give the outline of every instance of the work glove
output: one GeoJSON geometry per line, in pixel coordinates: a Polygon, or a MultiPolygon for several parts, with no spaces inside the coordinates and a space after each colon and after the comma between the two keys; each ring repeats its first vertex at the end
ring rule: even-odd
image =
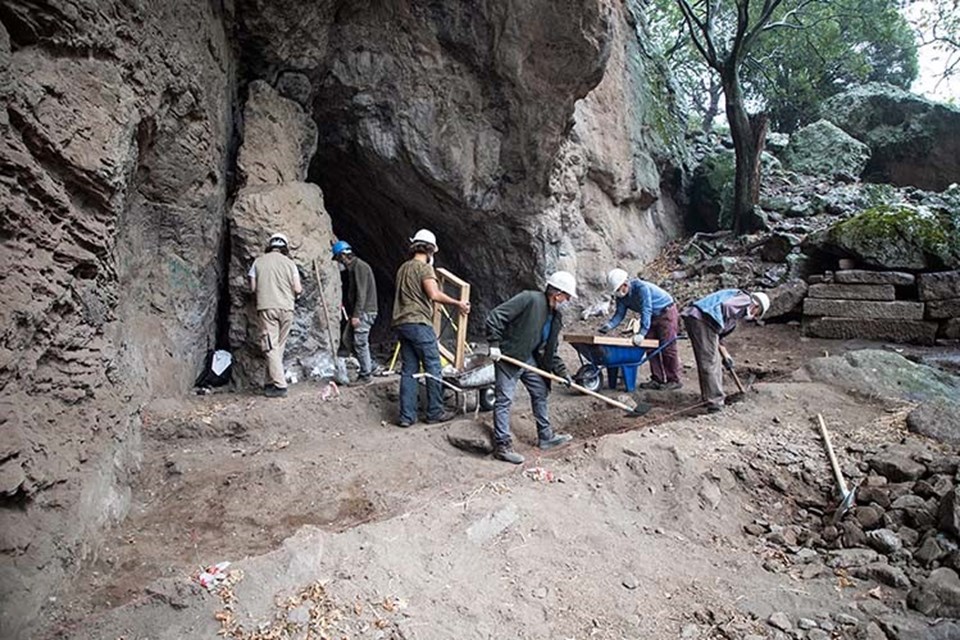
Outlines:
{"type": "Polygon", "coordinates": [[[571,385],[573,381],[571,376],[567,374],[560,376],[564,379],[563,380],[562,384],[565,386],[569,388],[571,385]]]}
{"type": "Polygon", "coordinates": [[[632,344],[637,347],[640,347],[645,338],[644,334],[640,333],[635,333],[632,338],[632,344]]]}
{"type": "Polygon", "coordinates": [[[502,355],[501,349],[496,346],[490,346],[488,352],[489,356],[492,360],[496,361],[500,359],[502,355]]]}
{"type": "Polygon", "coordinates": [[[728,371],[732,371],[734,368],[734,361],[731,356],[723,359],[723,365],[728,371]]]}
{"type": "Polygon", "coordinates": [[[597,331],[601,334],[606,334],[608,333],[610,329],[607,325],[602,325],[597,331]]]}

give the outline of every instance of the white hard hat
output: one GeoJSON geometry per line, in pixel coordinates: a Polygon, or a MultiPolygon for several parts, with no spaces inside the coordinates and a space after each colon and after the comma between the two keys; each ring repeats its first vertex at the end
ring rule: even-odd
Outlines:
{"type": "Polygon", "coordinates": [[[409,239],[410,243],[422,242],[433,245],[435,251],[438,251],[438,247],[435,234],[427,229],[419,229],[413,237],[409,239]]]}
{"type": "Polygon", "coordinates": [[[629,274],[624,269],[616,268],[610,271],[607,276],[607,282],[608,288],[611,293],[616,293],[619,288],[628,280],[629,274]]]}
{"type": "Polygon", "coordinates": [[[565,271],[557,271],[548,277],[547,281],[547,285],[552,287],[571,296],[571,298],[576,298],[576,283],[573,274],[565,271]]]}
{"type": "Polygon", "coordinates": [[[289,243],[287,236],[282,233],[275,233],[270,237],[268,242],[268,246],[273,247],[287,247],[289,243]]]}
{"type": "Polygon", "coordinates": [[[751,297],[754,302],[760,306],[760,312],[757,317],[762,318],[768,310],[770,306],[770,300],[768,294],[761,292],[756,292],[751,294],[751,297]]]}

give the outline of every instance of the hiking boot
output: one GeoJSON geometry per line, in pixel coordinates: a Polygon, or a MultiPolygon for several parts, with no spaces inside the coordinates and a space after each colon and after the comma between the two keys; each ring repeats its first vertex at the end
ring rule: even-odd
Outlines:
{"type": "Polygon", "coordinates": [[[681,382],[677,381],[671,381],[673,382],[668,382],[662,385],[661,388],[662,390],[669,391],[681,389],[683,386],[681,382]]]}
{"type": "Polygon", "coordinates": [[[646,390],[659,390],[663,388],[664,384],[656,380],[652,380],[645,382],[638,385],[637,384],[638,388],[646,390]]]}
{"type": "Polygon", "coordinates": [[[357,379],[356,384],[360,385],[364,385],[368,384],[373,380],[370,374],[365,375],[359,375],[357,379]]]}
{"type": "Polygon", "coordinates": [[[457,414],[452,411],[444,411],[441,415],[436,418],[430,419],[428,417],[427,424],[436,424],[448,422],[456,418],[457,414]]]}
{"type": "Polygon", "coordinates": [[[271,384],[266,386],[264,390],[265,397],[285,397],[287,394],[287,388],[281,388],[271,384]]]}
{"type": "Polygon", "coordinates": [[[520,454],[514,451],[510,445],[504,446],[497,446],[493,454],[495,458],[500,460],[514,464],[522,464],[524,461],[524,457],[520,454]]]}
{"type": "Polygon", "coordinates": [[[538,445],[541,450],[549,450],[564,445],[572,440],[572,436],[568,434],[556,434],[549,438],[540,440],[538,445]]]}
{"type": "Polygon", "coordinates": [[[399,427],[404,428],[408,428],[412,426],[414,422],[401,419],[395,424],[399,427]]]}

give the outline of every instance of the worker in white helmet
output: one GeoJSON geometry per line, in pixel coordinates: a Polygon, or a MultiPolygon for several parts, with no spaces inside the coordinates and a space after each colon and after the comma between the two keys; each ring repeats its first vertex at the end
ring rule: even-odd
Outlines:
{"type": "Polygon", "coordinates": [[[696,359],[702,400],[710,412],[718,412],[724,407],[725,399],[722,382],[722,368],[723,364],[720,348],[722,339],[736,329],[738,319],[760,320],[770,307],[770,301],[767,294],[760,292],[750,293],[736,289],[725,289],[713,293],[690,304],[681,313],[696,359]]]}
{"type": "Polygon", "coordinates": [[[455,414],[444,410],[440,384],[441,366],[438,339],[433,327],[433,303],[447,304],[458,307],[462,314],[468,314],[471,306],[466,300],[462,302],[444,293],[440,288],[433,266],[433,256],[438,250],[436,236],[430,231],[422,228],[409,241],[410,259],[403,263],[397,272],[392,327],[397,331],[401,347],[401,372],[398,427],[409,427],[416,422],[418,403],[417,382],[413,376],[422,369],[433,377],[427,379],[427,400],[426,417],[428,423],[440,423],[452,419],[455,414]]]}
{"type": "Polygon", "coordinates": [[[639,346],[645,338],[656,339],[662,343],[671,342],[655,357],[650,360],[651,380],[640,384],[639,388],[657,390],[672,390],[681,388],[681,365],[676,340],[679,328],[679,319],[677,307],[671,295],[657,285],[638,278],[630,279],[626,270],[617,268],[610,271],[607,278],[608,290],[616,297],[616,313],[599,329],[600,333],[606,333],[620,325],[629,309],[639,314],[633,338],[634,345],[639,346]]]}
{"type": "Polygon", "coordinates": [[[522,381],[529,394],[538,432],[539,449],[550,449],[566,444],[573,436],[554,432],[547,413],[547,399],[550,387],[549,381],[537,374],[500,360],[501,355],[506,355],[562,377],[569,386],[571,380],[564,363],[557,353],[559,338],[562,328],[562,311],[576,295],[575,277],[566,271],[558,271],[549,277],[544,291],[530,290],[521,292],[492,310],[485,321],[490,356],[495,362],[494,457],[515,464],[523,463],[525,457],[513,450],[509,419],[512,401],[518,382],[522,381]]]}
{"type": "Polygon", "coordinates": [[[289,255],[289,241],[283,233],[275,233],[269,239],[264,254],[255,260],[248,273],[249,287],[256,297],[261,347],[266,359],[266,370],[264,393],[270,397],[284,397],[288,391],[283,364],[283,354],[292,323],[296,298],[303,292],[298,269],[289,255]]]}

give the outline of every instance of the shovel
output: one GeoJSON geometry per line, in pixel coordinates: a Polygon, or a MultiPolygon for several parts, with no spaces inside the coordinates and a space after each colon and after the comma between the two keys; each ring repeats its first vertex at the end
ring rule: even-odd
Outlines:
{"type": "MultiPolygon", "coordinates": [[[[570,381],[569,386],[574,389],[584,394],[591,396],[620,409],[626,412],[627,417],[640,417],[646,414],[653,407],[645,404],[639,404],[635,407],[631,407],[626,404],[610,398],[579,385],[570,381]]],[[[568,383],[566,379],[505,355],[501,355],[499,359],[500,360],[537,374],[545,378],[567,385],[568,383]]]]}
{"type": "Polygon", "coordinates": [[[316,258],[313,262],[314,273],[318,283],[319,299],[328,333],[328,337],[335,368],[335,373],[334,377],[337,383],[342,384],[348,384],[349,380],[345,365],[338,356],[332,326],[323,291],[323,282],[320,276],[320,272],[316,258]]]}
{"type": "Polygon", "coordinates": [[[841,502],[834,514],[832,523],[836,524],[840,519],[853,505],[855,501],[855,494],[856,488],[849,490],[841,472],[822,415],[817,414],[817,418],[819,423],[819,429],[834,476],[837,485],[840,491],[841,502]]]}

